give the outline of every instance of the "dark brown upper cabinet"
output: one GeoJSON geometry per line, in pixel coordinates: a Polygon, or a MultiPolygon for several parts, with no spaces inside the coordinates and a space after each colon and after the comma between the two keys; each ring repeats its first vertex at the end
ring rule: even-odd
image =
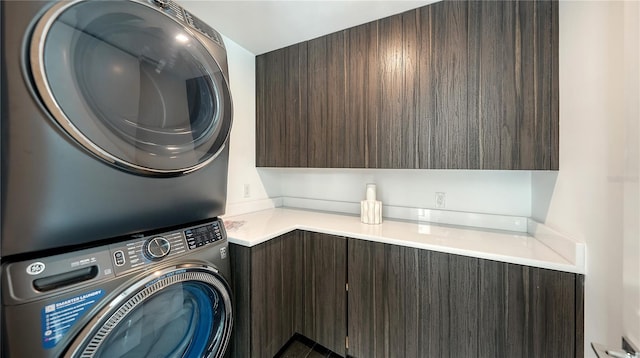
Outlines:
{"type": "Polygon", "coordinates": [[[257,133],[256,137],[257,165],[263,167],[492,169],[558,170],[558,1],[490,2],[486,1],[444,1],[264,54],[256,58],[257,133]]]}

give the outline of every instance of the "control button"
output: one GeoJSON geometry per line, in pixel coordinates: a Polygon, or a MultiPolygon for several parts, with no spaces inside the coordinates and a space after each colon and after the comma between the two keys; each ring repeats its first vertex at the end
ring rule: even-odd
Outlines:
{"type": "Polygon", "coordinates": [[[125,261],[125,256],[122,250],[117,250],[119,251],[114,252],[114,261],[116,266],[122,266],[125,264],[126,260],[125,261]]]}
{"type": "Polygon", "coordinates": [[[146,242],[143,248],[143,252],[146,257],[151,260],[158,260],[168,255],[171,249],[171,245],[169,241],[165,238],[161,236],[158,236],[151,239],[146,242]]]}
{"type": "Polygon", "coordinates": [[[158,6],[164,9],[168,8],[170,4],[170,0],[153,0],[154,3],[158,6]]]}

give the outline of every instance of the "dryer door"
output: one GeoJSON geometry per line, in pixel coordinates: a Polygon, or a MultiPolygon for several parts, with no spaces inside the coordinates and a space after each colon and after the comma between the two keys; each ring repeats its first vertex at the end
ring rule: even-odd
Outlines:
{"type": "Polygon", "coordinates": [[[214,159],[223,149],[230,131],[232,114],[231,100],[226,77],[226,53],[217,33],[198,20],[198,30],[194,26],[194,17],[173,3],[169,9],[157,8],[144,1],[77,1],[58,3],[48,10],[38,22],[33,32],[30,49],[30,74],[41,100],[57,123],[82,147],[102,160],[123,169],[146,175],[178,175],[199,169],[214,159]]]}
{"type": "Polygon", "coordinates": [[[126,358],[153,357],[182,357],[195,358],[208,357],[217,358],[223,356],[230,338],[232,323],[232,310],[229,286],[214,268],[206,266],[186,265],[176,266],[154,274],[138,282],[120,295],[104,308],[78,335],[77,341],[72,344],[65,357],[97,358],[118,357],[126,358]]]}

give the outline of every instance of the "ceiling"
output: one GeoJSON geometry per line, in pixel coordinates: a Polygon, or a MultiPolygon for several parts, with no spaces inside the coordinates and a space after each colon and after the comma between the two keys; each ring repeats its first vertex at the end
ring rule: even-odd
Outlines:
{"type": "Polygon", "coordinates": [[[215,0],[178,0],[180,4],[221,33],[252,53],[257,55],[334,32],[412,9],[435,2],[435,0],[408,1],[402,0],[380,0],[376,1],[364,0],[330,0],[322,1],[300,0],[225,1],[215,0]]]}

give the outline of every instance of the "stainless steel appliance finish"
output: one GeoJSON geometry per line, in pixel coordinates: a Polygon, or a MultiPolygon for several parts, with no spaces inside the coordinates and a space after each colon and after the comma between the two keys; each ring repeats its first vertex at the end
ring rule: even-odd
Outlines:
{"type": "Polygon", "coordinates": [[[112,244],[59,255],[6,264],[2,266],[3,357],[164,357],[223,357],[229,340],[233,323],[231,292],[228,282],[229,272],[228,246],[223,224],[218,219],[164,232],[153,232],[135,235],[130,239],[112,244]]]}
{"type": "Polygon", "coordinates": [[[232,118],[232,104],[229,90],[226,51],[219,33],[172,1],[118,0],[114,1],[0,1],[2,86],[1,157],[1,255],[5,257],[76,245],[126,234],[201,220],[223,214],[226,202],[228,139],[232,118]]]}

